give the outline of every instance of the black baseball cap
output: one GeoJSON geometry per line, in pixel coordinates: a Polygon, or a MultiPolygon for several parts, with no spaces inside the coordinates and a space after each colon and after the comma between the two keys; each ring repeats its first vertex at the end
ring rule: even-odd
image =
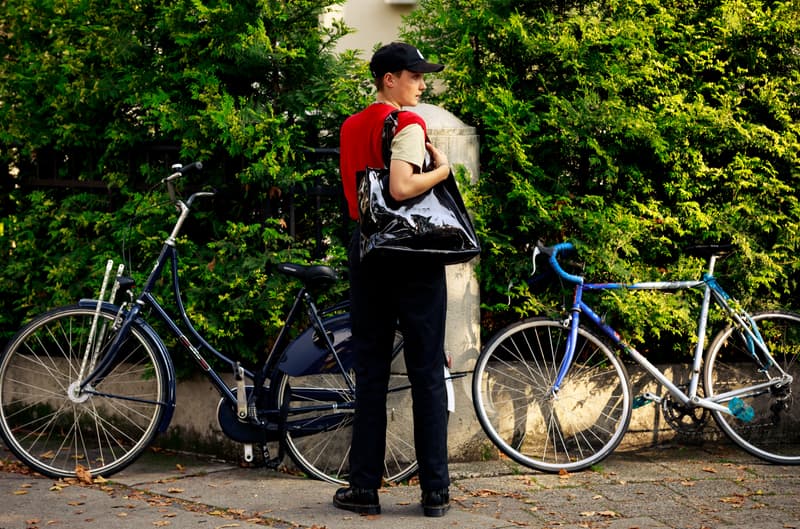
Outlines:
{"type": "Polygon", "coordinates": [[[420,73],[427,73],[442,71],[445,65],[427,62],[421,52],[415,47],[405,43],[398,42],[394,42],[378,49],[374,54],[370,62],[370,70],[374,78],[382,77],[386,72],[398,72],[404,70],[420,73]]]}

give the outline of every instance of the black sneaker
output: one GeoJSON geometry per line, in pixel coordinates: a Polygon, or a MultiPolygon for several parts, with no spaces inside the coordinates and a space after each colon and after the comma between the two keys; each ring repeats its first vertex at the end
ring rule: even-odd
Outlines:
{"type": "Polygon", "coordinates": [[[356,513],[369,515],[380,514],[380,507],[377,489],[367,489],[348,487],[346,488],[340,488],[335,494],[333,498],[333,504],[338,508],[356,512],[356,513]]]}
{"type": "Polygon", "coordinates": [[[422,504],[424,515],[430,517],[441,517],[450,509],[449,492],[447,488],[444,489],[428,491],[422,491],[422,504]]]}

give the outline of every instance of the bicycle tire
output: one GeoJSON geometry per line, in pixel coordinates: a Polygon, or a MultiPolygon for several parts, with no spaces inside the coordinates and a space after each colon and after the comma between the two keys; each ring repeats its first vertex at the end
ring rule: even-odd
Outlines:
{"type": "MultiPolygon", "coordinates": [[[[98,381],[88,387],[89,392],[77,393],[77,378],[95,316],[93,308],[74,306],[52,310],[35,318],[12,338],[0,357],[0,434],[10,450],[31,469],[53,478],[82,478],[82,469],[92,476],[108,476],[121,470],[135,460],[154,438],[163,415],[168,375],[158,349],[146,332],[135,325],[121,346],[119,358],[98,381]]],[[[100,349],[109,344],[113,334],[109,329],[117,314],[111,310],[104,308],[99,312],[94,341],[100,349]],[[102,342],[99,329],[106,329],[102,342]]]]}
{"type": "Polygon", "coordinates": [[[618,446],[627,430],[632,412],[631,391],[627,372],[622,362],[600,338],[583,328],[579,328],[574,360],[555,398],[550,392],[565,353],[569,329],[560,322],[542,318],[531,318],[507,326],[492,337],[479,356],[473,373],[472,390],[474,407],[481,426],[488,437],[501,452],[521,465],[544,472],[577,471],[587,468],[603,460],[618,446]]]}
{"type": "MultiPolygon", "coordinates": [[[[764,460],[779,464],[800,464],[800,368],[800,314],[778,311],[757,313],[752,316],[776,363],[793,377],[791,384],[784,387],[765,390],[749,396],[741,396],[743,404],[752,408],[753,414],[752,420],[747,421],[724,412],[712,410],[711,414],[723,432],[735,443],[749,453],[764,460]]],[[[764,382],[777,375],[774,365],[765,371],[750,356],[735,327],[731,326],[717,333],[709,349],[704,370],[704,386],[707,398],[711,398],[732,390],[764,382]]]]}
{"type": "MultiPolygon", "coordinates": [[[[306,420],[310,426],[319,425],[320,432],[312,434],[293,433],[289,428],[283,438],[290,456],[297,466],[311,477],[339,485],[347,485],[349,478],[349,458],[355,395],[346,385],[341,372],[334,371],[329,373],[294,377],[280,372],[277,381],[277,403],[288,403],[289,409],[288,421],[306,420]],[[303,414],[302,407],[325,406],[333,402],[348,404],[337,409],[313,410],[303,414]],[[313,388],[318,390],[314,396],[308,390],[313,388]]],[[[410,384],[408,380],[402,347],[402,335],[397,332],[395,342],[387,400],[387,438],[384,466],[384,481],[388,483],[399,483],[412,477],[418,470],[413,437],[410,384]]],[[[336,343],[337,350],[347,345],[336,343]]],[[[342,341],[348,344],[349,338],[342,341]]],[[[351,370],[350,375],[355,378],[351,370]]]]}

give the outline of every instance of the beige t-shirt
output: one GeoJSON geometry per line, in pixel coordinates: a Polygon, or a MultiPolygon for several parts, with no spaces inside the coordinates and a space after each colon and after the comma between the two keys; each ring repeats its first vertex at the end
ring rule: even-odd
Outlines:
{"type": "Polygon", "coordinates": [[[405,161],[413,165],[420,171],[425,166],[429,153],[425,147],[425,139],[424,132],[421,126],[415,123],[406,126],[399,131],[394,137],[392,143],[392,159],[405,161]]]}

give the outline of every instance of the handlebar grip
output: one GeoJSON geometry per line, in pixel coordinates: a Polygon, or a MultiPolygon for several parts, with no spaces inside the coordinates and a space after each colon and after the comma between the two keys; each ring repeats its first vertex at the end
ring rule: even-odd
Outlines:
{"type": "Polygon", "coordinates": [[[187,172],[194,170],[198,170],[202,169],[203,165],[201,161],[197,161],[186,165],[176,171],[182,173],[180,174],[184,174],[187,172]]]}
{"type": "Polygon", "coordinates": [[[583,277],[566,272],[561,267],[556,258],[559,252],[563,251],[567,251],[575,249],[574,244],[567,242],[557,244],[552,247],[552,253],[550,253],[549,261],[551,266],[558,275],[565,280],[578,284],[583,284],[583,277]]]}

